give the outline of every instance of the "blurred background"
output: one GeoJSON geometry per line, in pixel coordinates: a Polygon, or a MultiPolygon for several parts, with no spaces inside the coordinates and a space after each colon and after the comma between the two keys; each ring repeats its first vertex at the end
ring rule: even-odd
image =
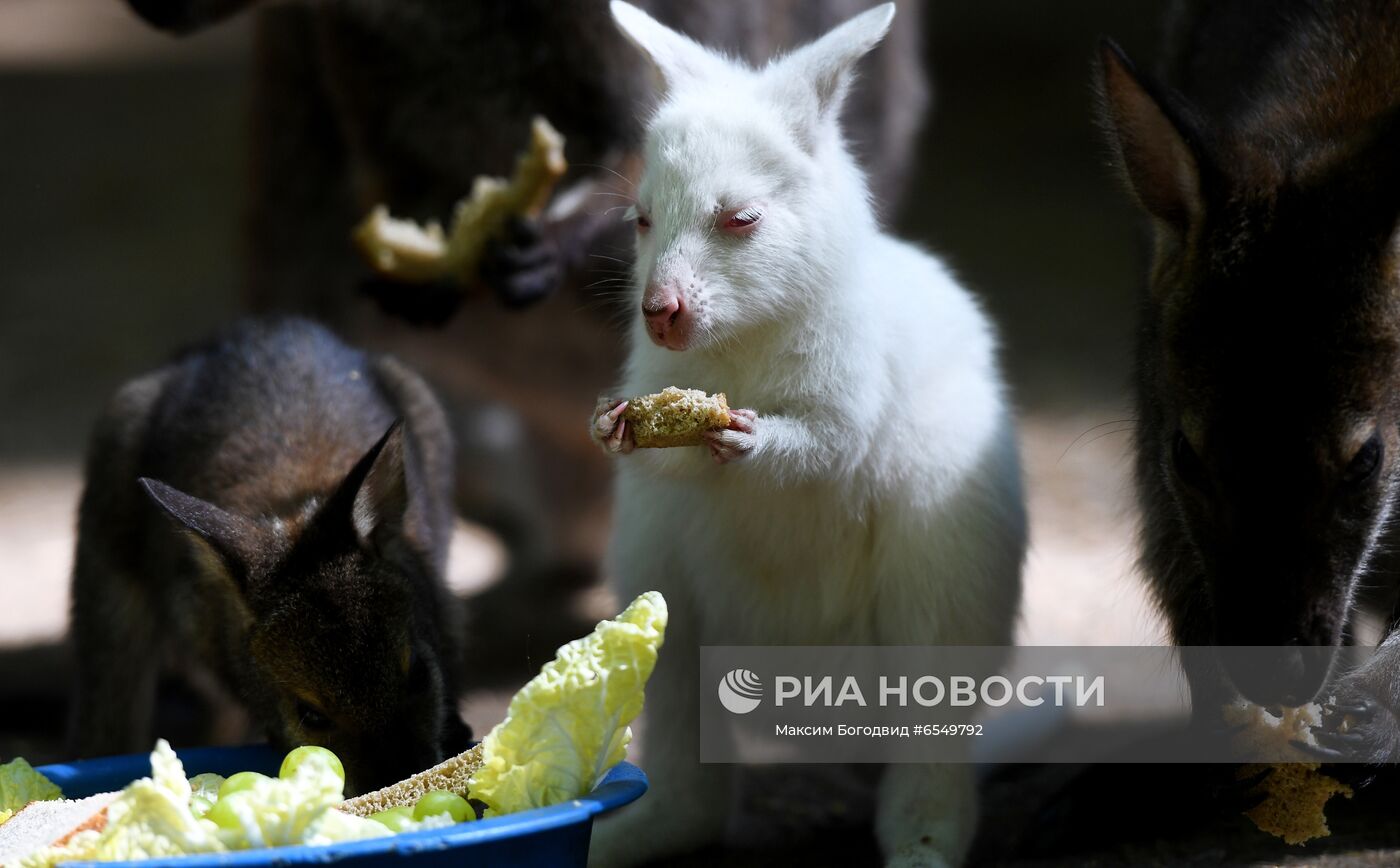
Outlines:
{"type": "MultiPolygon", "coordinates": [[[[532,308],[508,310],[488,294],[469,298],[446,326],[421,328],[383,314],[357,290],[355,275],[330,268],[257,280],[267,226],[294,216],[320,164],[269,181],[268,127],[287,123],[313,137],[358,112],[372,128],[382,107],[302,104],[307,76],[330,72],[295,68],[296,4],[275,4],[178,38],[153,30],[118,0],[5,0],[0,10],[0,334],[0,708],[0,756],[59,757],[70,665],[64,638],[80,465],[91,422],[116,386],[247,310],[312,309],[358,343],[396,352],[421,370],[449,402],[462,446],[461,521],[453,550],[451,582],[474,616],[472,689],[463,712],[480,733],[502,716],[505,698],[563,643],[616,609],[596,570],[607,524],[607,465],[588,440],[584,422],[619,355],[607,297],[571,286],[532,308]]],[[[948,0],[896,21],[926,63],[933,98],[906,168],[881,189],[903,194],[887,215],[897,231],[938,251],[982,298],[1003,331],[1005,362],[1020,410],[1032,529],[1020,641],[1029,644],[1144,644],[1164,641],[1133,565],[1128,382],[1135,296],[1141,281],[1143,227],[1109,172],[1093,119],[1090,72],[1095,40],[1110,33],[1135,57],[1156,56],[1163,4],[1084,0],[1057,4],[948,0]]],[[[198,705],[172,684],[162,710],[174,740],[197,724],[198,705]]],[[[419,217],[441,216],[465,186],[414,197],[405,208],[419,217]]],[[[476,172],[503,173],[524,136],[502,135],[476,172]]],[[[330,50],[325,32],[303,33],[331,60],[357,57],[342,28],[330,50]]],[[[393,146],[351,131],[346,138],[379,155],[393,146]]],[[[621,221],[601,198],[588,219],[621,221]]],[[[456,91],[451,85],[426,102],[441,109],[456,91]]],[[[599,151],[597,143],[570,141],[569,153],[599,151]]],[[[630,118],[637,104],[611,107],[630,118]]]]}

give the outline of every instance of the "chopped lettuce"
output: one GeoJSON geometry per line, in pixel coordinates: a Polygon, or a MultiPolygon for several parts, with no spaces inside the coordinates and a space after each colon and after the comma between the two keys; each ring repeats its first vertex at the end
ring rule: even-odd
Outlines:
{"type": "Polygon", "coordinates": [[[222,851],[227,849],[217,835],[213,824],[197,819],[189,809],[191,790],[180,762],[166,741],[160,739],[151,755],[152,776],[132,782],[107,808],[107,821],[101,832],[82,832],[62,846],[46,848],[21,860],[22,868],[36,868],[74,859],[105,861],[130,860],[222,851]]]}
{"type": "MultiPolygon", "coordinates": [[[[22,859],[21,868],[46,868],[64,860],[116,861],[300,844],[323,844],[387,836],[391,831],[377,823],[331,809],[343,800],[342,780],[323,756],[304,760],[289,779],[267,778],[225,798],[224,825],[196,816],[190,806],[193,786],[217,800],[214,776],[201,775],[187,781],[182,764],[164,740],[160,740],[151,756],[152,776],[132,782],[107,809],[107,822],[103,830],[79,832],[61,847],[45,848],[22,859]]],[[[411,825],[412,830],[450,825],[450,818],[432,818],[411,825]]]]}
{"type": "Polygon", "coordinates": [[[63,795],[59,787],[37,771],[24,758],[17,758],[0,766],[0,823],[4,822],[16,811],[33,801],[40,801],[62,799],[63,795]]]}
{"type": "Polygon", "coordinates": [[[320,755],[307,757],[289,778],[262,778],[247,789],[232,794],[223,799],[228,805],[222,816],[232,818],[219,831],[220,838],[229,850],[302,844],[313,834],[324,836],[339,828],[348,836],[332,840],[354,840],[377,836],[388,831],[367,821],[351,824],[313,825],[334,806],[343,801],[343,782],[326,759],[320,755]]]}
{"type": "Polygon", "coordinates": [[[486,817],[551,805],[582,796],[594,788],[605,772],[624,758],[631,735],[629,724],[642,709],[645,685],[655,665],[667,622],[666,602],[660,593],[653,591],[640,595],[614,620],[600,622],[592,634],[562,646],[554,660],[512,698],[507,715],[483,740],[483,764],[469,781],[469,796],[486,804],[486,817]]]}
{"type": "Polygon", "coordinates": [[[189,779],[189,784],[194,797],[204,798],[212,804],[217,802],[220,789],[226,780],[223,776],[213,773],[201,773],[189,779]]]}
{"type": "MultiPolygon", "coordinates": [[[[310,845],[320,845],[382,837],[395,833],[381,823],[337,810],[331,809],[323,812],[307,825],[299,843],[310,845]]],[[[427,829],[443,828],[454,825],[453,819],[445,814],[418,821],[406,820],[401,831],[417,831],[427,829]]]]}

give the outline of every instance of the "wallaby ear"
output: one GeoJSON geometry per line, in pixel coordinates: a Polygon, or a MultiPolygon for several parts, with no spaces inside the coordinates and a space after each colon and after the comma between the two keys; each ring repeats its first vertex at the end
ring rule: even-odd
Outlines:
{"type": "Polygon", "coordinates": [[[142,478],[138,481],[151,499],[187,531],[196,548],[196,553],[209,569],[226,574],[241,588],[245,587],[251,566],[265,555],[267,540],[255,522],[180,491],[157,480],[142,478]]]}
{"type": "Polygon", "coordinates": [[[1100,76],[1103,110],[1116,160],[1126,177],[1133,193],[1143,209],[1183,233],[1202,212],[1201,178],[1198,154],[1192,145],[1193,131],[1146,88],[1135,72],[1132,64],[1113,42],[1104,39],[1100,45],[1100,76]]]}
{"type": "Polygon", "coordinates": [[[257,0],[128,0],[129,5],[141,17],[155,27],[178,34],[192,33],[219,21],[252,4],[257,0]]]}
{"type": "Polygon", "coordinates": [[[620,0],[612,0],[610,7],[612,15],[622,33],[649,58],[660,78],[660,91],[663,95],[685,81],[703,78],[722,70],[726,64],[722,59],[686,36],[662,24],[638,8],[620,0]]]}
{"type": "Polygon", "coordinates": [[[409,501],[405,461],[404,425],[401,419],[394,422],[385,434],[365,455],[347,479],[347,486],[355,485],[351,511],[351,519],[356,537],[363,548],[381,552],[403,538],[409,501]]]}
{"type": "Polygon", "coordinates": [[[833,119],[838,115],[853,76],[856,63],[882,40],[888,31],[896,11],[895,3],[887,2],[857,15],[834,28],[817,40],[801,48],[779,61],[775,68],[775,74],[811,89],[815,95],[817,112],[821,120],[833,119]]]}

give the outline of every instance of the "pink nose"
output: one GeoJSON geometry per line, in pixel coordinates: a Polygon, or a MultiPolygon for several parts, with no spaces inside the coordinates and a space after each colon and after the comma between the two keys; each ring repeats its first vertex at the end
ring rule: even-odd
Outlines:
{"type": "Polygon", "coordinates": [[[669,346],[675,343],[686,307],[679,295],[672,293],[659,292],[649,293],[641,308],[647,324],[648,331],[653,341],[660,345],[669,346]]]}

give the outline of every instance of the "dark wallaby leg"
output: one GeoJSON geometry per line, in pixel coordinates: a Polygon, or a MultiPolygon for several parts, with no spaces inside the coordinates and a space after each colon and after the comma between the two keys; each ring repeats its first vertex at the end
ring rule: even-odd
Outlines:
{"type": "Polygon", "coordinates": [[[70,744],[76,757],[89,757],[149,750],[153,736],[152,726],[159,662],[159,626],[155,608],[132,578],[103,564],[103,554],[80,549],[75,570],[72,628],[77,660],[77,682],[70,744]]]}
{"type": "Polygon", "coordinates": [[[129,382],[111,399],[96,427],[86,467],[86,486],[81,503],[72,590],[71,635],[77,658],[77,677],[69,737],[75,756],[90,756],[151,749],[152,727],[162,628],[152,576],[138,571],[147,534],[144,525],[150,508],[138,498],[136,456],[153,407],[166,386],[168,370],[161,370],[129,382]]]}

